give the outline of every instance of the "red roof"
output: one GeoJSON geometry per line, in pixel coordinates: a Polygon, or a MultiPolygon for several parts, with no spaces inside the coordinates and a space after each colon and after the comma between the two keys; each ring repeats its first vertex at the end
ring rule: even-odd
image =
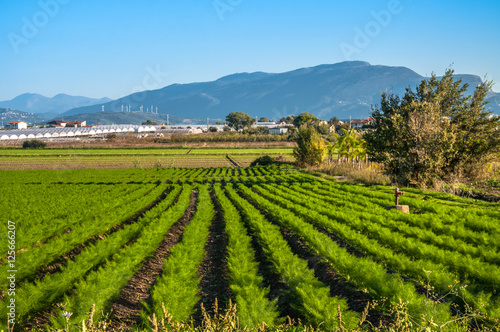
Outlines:
{"type": "Polygon", "coordinates": [[[13,124],[26,123],[24,121],[13,121],[8,124],[13,124]]]}

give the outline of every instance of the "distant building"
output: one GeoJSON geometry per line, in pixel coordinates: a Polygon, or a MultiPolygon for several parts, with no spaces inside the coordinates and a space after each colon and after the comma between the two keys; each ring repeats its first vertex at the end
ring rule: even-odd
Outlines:
{"type": "Polygon", "coordinates": [[[54,127],[58,128],[63,127],[85,127],[86,125],[86,121],[68,121],[58,120],[54,120],[46,124],[50,127],[54,127]]]}
{"type": "Polygon", "coordinates": [[[27,123],[23,121],[13,121],[6,125],[5,124],[5,128],[8,129],[27,129],[27,123]]]}
{"type": "Polygon", "coordinates": [[[288,132],[288,128],[284,127],[278,127],[274,128],[270,128],[269,131],[270,134],[277,134],[281,135],[286,133],[288,132]]]}
{"type": "Polygon", "coordinates": [[[351,123],[351,127],[358,128],[362,128],[363,126],[371,124],[374,120],[373,118],[367,118],[363,120],[352,120],[351,123]]]}

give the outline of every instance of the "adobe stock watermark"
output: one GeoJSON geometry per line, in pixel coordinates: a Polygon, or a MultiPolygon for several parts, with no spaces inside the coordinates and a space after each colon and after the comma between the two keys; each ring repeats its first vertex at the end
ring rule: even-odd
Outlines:
{"type": "Polygon", "coordinates": [[[370,15],[372,16],[373,20],[368,21],[363,28],[356,26],[354,28],[355,34],[352,43],[343,42],[340,44],[340,48],[346,60],[351,60],[354,54],[360,54],[362,50],[368,47],[373,39],[379,35],[383,30],[385,28],[389,26],[392,21],[393,17],[401,13],[404,9],[400,0],[390,0],[387,4],[386,8],[378,11],[370,10],[370,15]]]}
{"type": "Polygon", "coordinates": [[[20,50],[20,46],[28,44],[30,40],[36,37],[41,29],[49,23],[51,18],[53,18],[59,13],[61,5],[64,5],[70,2],[70,0],[41,0],[37,2],[40,9],[34,13],[30,19],[24,15],[21,19],[22,25],[20,33],[12,32],[7,33],[7,37],[13,50],[17,54],[20,50]]]}
{"type": "MultiPolygon", "coordinates": [[[[146,97],[146,91],[158,89],[164,86],[165,82],[165,78],[169,75],[168,72],[163,72],[158,64],[154,69],[150,66],[145,67],[146,73],[142,80],[142,84],[136,86],[132,88],[129,95],[131,98],[127,98],[131,104],[137,104],[144,100],[146,97]]],[[[127,96],[123,96],[115,101],[112,105],[111,103],[112,110],[117,110],[121,108],[122,102],[118,100],[127,96]]],[[[129,112],[132,108],[129,106],[129,112]]],[[[133,106],[138,107],[137,105],[133,106]]]]}
{"type": "Polygon", "coordinates": [[[244,1],[242,0],[216,0],[213,2],[213,6],[221,21],[224,21],[224,16],[227,12],[231,12],[244,1]]]}

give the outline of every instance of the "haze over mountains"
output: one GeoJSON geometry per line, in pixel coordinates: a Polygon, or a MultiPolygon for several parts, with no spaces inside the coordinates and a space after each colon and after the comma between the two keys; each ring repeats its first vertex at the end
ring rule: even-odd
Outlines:
{"type": "Polygon", "coordinates": [[[12,100],[0,102],[0,107],[17,109],[25,112],[34,113],[46,118],[50,118],[57,117],[58,115],[74,108],[108,102],[112,100],[108,98],[97,99],[79,96],[72,96],[65,94],[59,94],[51,98],[38,94],[30,93],[26,93],[16,97],[12,100]]]}
{"type": "MultiPolygon", "coordinates": [[[[374,65],[359,60],[299,69],[283,73],[267,73],[261,72],[232,74],[210,82],[183,84],[173,84],[160,89],[136,93],[113,101],[88,99],[79,101],[87,105],[78,105],[58,115],[58,116],[85,119],[85,114],[94,113],[93,118],[99,119],[98,112],[102,112],[102,105],[106,111],[120,111],[130,105],[132,111],[138,111],[142,104],[144,112],[152,106],[155,112],[158,106],[158,113],[185,118],[214,118],[223,119],[231,111],[242,111],[254,116],[278,120],[282,117],[308,111],[325,120],[335,116],[342,119],[353,118],[364,118],[370,115],[372,105],[380,104],[380,95],[382,91],[392,91],[401,95],[408,86],[414,87],[425,78],[408,68],[374,65]]],[[[478,75],[455,75],[470,85],[469,93],[482,81],[478,75]]],[[[495,114],[500,114],[500,94],[491,92],[488,97],[490,101],[490,108],[495,114]]],[[[25,105],[29,105],[31,111],[40,104],[32,98],[30,103],[25,101],[25,105]]],[[[51,108],[52,113],[67,107],[68,103],[63,106],[51,108]]],[[[25,110],[20,103],[19,106],[5,106],[25,110]]],[[[107,113],[105,121],[113,121],[107,113]]],[[[130,112],[130,121],[136,112],[130,112]]],[[[0,102],[1,108],[6,102],[0,102]]],[[[24,99],[20,96],[14,99],[24,99]]],[[[45,111],[49,106],[44,106],[45,111]]]]}

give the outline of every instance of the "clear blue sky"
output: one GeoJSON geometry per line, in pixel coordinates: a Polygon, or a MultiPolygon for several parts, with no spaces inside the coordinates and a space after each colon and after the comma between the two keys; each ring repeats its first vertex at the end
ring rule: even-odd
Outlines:
{"type": "Polygon", "coordinates": [[[139,90],[158,88],[171,84],[214,80],[230,73],[255,71],[282,72],[298,68],[351,60],[363,60],[375,64],[409,67],[421,75],[442,74],[451,65],[457,73],[475,74],[497,82],[494,91],[500,91],[500,0],[463,1],[397,0],[360,0],[356,1],[300,0],[145,0],[0,0],[0,100],[8,100],[24,92],[38,93],[51,97],[59,93],[92,97],[118,98],[139,90]]]}

